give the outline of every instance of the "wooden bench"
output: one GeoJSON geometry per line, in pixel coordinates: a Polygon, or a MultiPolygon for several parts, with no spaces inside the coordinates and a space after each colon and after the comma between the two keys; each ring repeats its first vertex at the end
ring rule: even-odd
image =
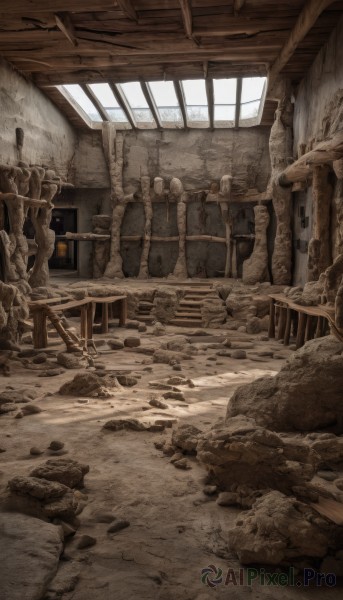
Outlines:
{"type": "Polygon", "coordinates": [[[33,318],[33,342],[34,348],[46,348],[48,344],[47,319],[50,320],[67,346],[67,351],[75,351],[78,347],[74,337],[64,327],[58,315],[70,309],[80,309],[81,338],[87,341],[93,339],[93,322],[96,304],[100,304],[102,309],[101,333],[108,333],[108,310],[109,306],[113,307],[117,303],[119,303],[119,325],[124,327],[127,317],[127,296],[88,297],[88,296],[82,299],[68,301],[64,303],[54,304],[50,303],[52,299],[33,301],[28,304],[33,318]]]}
{"type": "Polygon", "coordinates": [[[270,314],[268,336],[271,338],[283,339],[285,345],[289,345],[292,326],[293,322],[296,333],[296,348],[300,347],[306,342],[311,339],[323,336],[328,328],[341,340],[340,334],[335,325],[335,309],[324,305],[312,306],[305,306],[297,304],[283,294],[269,294],[270,302],[270,314]]]}

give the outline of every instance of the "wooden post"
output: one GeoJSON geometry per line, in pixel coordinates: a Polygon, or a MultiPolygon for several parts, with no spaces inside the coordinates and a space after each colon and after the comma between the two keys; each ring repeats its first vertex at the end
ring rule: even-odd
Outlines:
{"type": "Polygon", "coordinates": [[[300,348],[304,343],[305,335],[307,320],[307,316],[305,313],[301,312],[299,314],[298,322],[298,326],[296,342],[296,349],[300,348]]]}
{"type": "Polygon", "coordinates": [[[94,306],[93,302],[89,302],[86,306],[87,306],[87,340],[92,339],[93,339],[93,314],[94,306]]]}
{"type": "Polygon", "coordinates": [[[289,345],[291,329],[292,319],[292,310],[289,308],[287,308],[286,324],[285,328],[284,337],[284,345],[287,346],[289,345]]]}
{"type": "Polygon", "coordinates": [[[127,298],[123,298],[120,302],[119,313],[119,326],[125,326],[127,318],[127,298]]]}
{"type": "Polygon", "coordinates": [[[80,308],[80,316],[81,326],[80,328],[81,338],[87,340],[87,306],[83,304],[80,308]]]}
{"type": "Polygon", "coordinates": [[[41,308],[33,311],[33,345],[35,349],[46,348],[48,344],[47,323],[45,309],[41,308]]]}
{"type": "Polygon", "coordinates": [[[309,315],[308,314],[307,320],[305,332],[305,342],[310,341],[308,340],[312,339],[312,329],[313,321],[311,316],[309,315]]]}
{"type": "Polygon", "coordinates": [[[101,316],[102,314],[101,327],[101,333],[108,333],[108,304],[107,302],[103,302],[101,306],[102,307],[102,311],[101,316]]]}
{"type": "Polygon", "coordinates": [[[268,337],[271,338],[275,338],[275,310],[274,299],[271,298],[270,301],[269,321],[268,337]]]}

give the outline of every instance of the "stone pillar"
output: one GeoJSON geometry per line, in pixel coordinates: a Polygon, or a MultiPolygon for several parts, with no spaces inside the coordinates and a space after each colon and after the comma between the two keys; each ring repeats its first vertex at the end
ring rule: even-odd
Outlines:
{"type": "Polygon", "coordinates": [[[122,134],[117,134],[113,123],[105,122],[102,129],[103,143],[103,147],[109,170],[111,187],[112,219],[111,231],[110,258],[105,270],[104,276],[110,278],[123,278],[124,276],[122,269],[122,258],[120,252],[120,245],[121,227],[126,208],[127,200],[125,197],[123,187],[123,150],[124,142],[122,134]]]}
{"type": "Polygon", "coordinates": [[[268,209],[265,205],[257,205],[254,207],[255,219],[255,241],[253,251],[251,255],[243,264],[243,274],[242,278],[244,283],[250,284],[254,284],[261,282],[269,281],[268,261],[267,230],[270,220],[268,209]]]}
{"type": "Polygon", "coordinates": [[[279,177],[286,168],[292,155],[292,135],[293,107],[290,100],[290,90],[284,82],[282,93],[275,116],[275,120],[271,130],[269,146],[272,170],[271,181],[272,195],[273,205],[276,216],[276,235],[274,243],[274,250],[272,260],[272,275],[274,284],[283,285],[290,285],[292,276],[291,270],[292,250],[291,216],[292,210],[292,188],[279,186],[279,177]]]}
{"type": "Polygon", "coordinates": [[[142,176],[141,179],[142,196],[144,205],[145,217],[145,226],[143,248],[141,258],[140,269],[139,273],[138,278],[145,279],[149,277],[149,269],[148,264],[151,240],[151,235],[152,215],[153,215],[151,198],[150,191],[150,176],[142,176]]]}
{"type": "Polygon", "coordinates": [[[308,281],[316,281],[319,277],[332,262],[331,256],[330,239],[330,215],[331,211],[332,187],[329,182],[328,178],[330,167],[326,165],[319,165],[313,167],[313,181],[312,185],[313,193],[313,225],[312,238],[309,245],[308,281]]]}
{"type": "Polygon", "coordinates": [[[179,179],[173,178],[170,184],[170,191],[177,201],[177,220],[179,236],[179,252],[177,261],[173,273],[174,276],[178,278],[187,278],[188,274],[186,260],[186,250],[187,208],[185,201],[185,195],[182,183],[179,179]]]}

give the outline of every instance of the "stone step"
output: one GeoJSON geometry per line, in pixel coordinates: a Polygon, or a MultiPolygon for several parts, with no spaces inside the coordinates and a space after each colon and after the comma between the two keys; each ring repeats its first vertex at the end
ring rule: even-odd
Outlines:
{"type": "Polygon", "coordinates": [[[180,301],[179,306],[190,306],[188,307],[195,306],[201,306],[203,301],[201,300],[190,300],[187,298],[186,300],[184,299],[180,301]]]}
{"type": "Polygon", "coordinates": [[[192,312],[194,313],[186,312],[182,312],[178,310],[175,315],[175,318],[189,318],[187,317],[194,319],[202,319],[201,313],[199,312],[192,312]]]}
{"type": "Polygon", "coordinates": [[[154,316],[137,314],[135,318],[138,322],[139,321],[146,323],[151,323],[157,319],[154,316]]]}
{"type": "Polygon", "coordinates": [[[181,319],[174,318],[176,319],[171,320],[169,324],[172,325],[182,327],[197,327],[197,328],[201,327],[203,321],[199,320],[185,319],[179,318],[181,319]]]}

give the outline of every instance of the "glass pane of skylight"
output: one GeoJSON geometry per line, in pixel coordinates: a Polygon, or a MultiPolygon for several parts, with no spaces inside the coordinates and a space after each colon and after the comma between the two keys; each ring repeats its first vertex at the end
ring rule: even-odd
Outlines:
{"type": "Polygon", "coordinates": [[[208,122],[209,118],[208,111],[208,107],[206,106],[188,106],[186,107],[187,115],[187,119],[190,121],[208,122]]]}
{"type": "Polygon", "coordinates": [[[92,121],[102,122],[102,118],[95,107],[91,101],[82,89],[78,84],[70,84],[62,86],[69,94],[72,98],[86,114],[92,121]]]}
{"type": "Polygon", "coordinates": [[[101,83],[99,84],[90,84],[89,86],[100,102],[104,108],[118,108],[119,105],[108,83],[101,83]]]}
{"type": "Polygon", "coordinates": [[[214,93],[214,104],[236,104],[236,99],[237,79],[213,79],[214,93]]]}
{"type": "Polygon", "coordinates": [[[263,90],[266,79],[265,77],[253,77],[249,78],[243,78],[242,85],[242,90],[241,103],[252,102],[250,101],[259,100],[262,96],[263,90]]]}
{"type": "Polygon", "coordinates": [[[157,107],[178,107],[179,105],[175,91],[174,84],[170,81],[158,81],[156,82],[149,82],[149,87],[152,93],[155,103],[157,107]]]}
{"type": "Polygon", "coordinates": [[[214,120],[217,121],[226,122],[233,121],[235,120],[235,116],[236,106],[234,105],[215,105],[214,110],[214,120]]]}
{"type": "Polygon", "coordinates": [[[260,105],[260,100],[257,101],[244,104],[241,105],[240,118],[240,120],[254,118],[258,116],[259,109],[260,105]]]}
{"type": "Polygon", "coordinates": [[[111,120],[111,121],[121,123],[128,123],[128,121],[126,116],[124,112],[121,108],[109,108],[105,110],[107,111],[106,112],[111,120]]]}
{"type": "Polygon", "coordinates": [[[183,123],[182,116],[181,112],[179,108],[171,107],[162,107],[158,109],[159,113],[162,123],[172,123],[181,124],[183,123]]]}
{"type": "Polygon", "coordinates": [[[120,85],[120,86],[124,93],[126,98],[132,109],[143,108],[147,108],[148,110],[148,105],[139,82],[132,82],[126,83],[120,85]]]}
{"type": "Polygon", "coordinates": [[[207,106],[207,97],[205,84],[205,80],[183,80],[182,83],[185,99],[187,105],[203,106],[207,106]]]}

